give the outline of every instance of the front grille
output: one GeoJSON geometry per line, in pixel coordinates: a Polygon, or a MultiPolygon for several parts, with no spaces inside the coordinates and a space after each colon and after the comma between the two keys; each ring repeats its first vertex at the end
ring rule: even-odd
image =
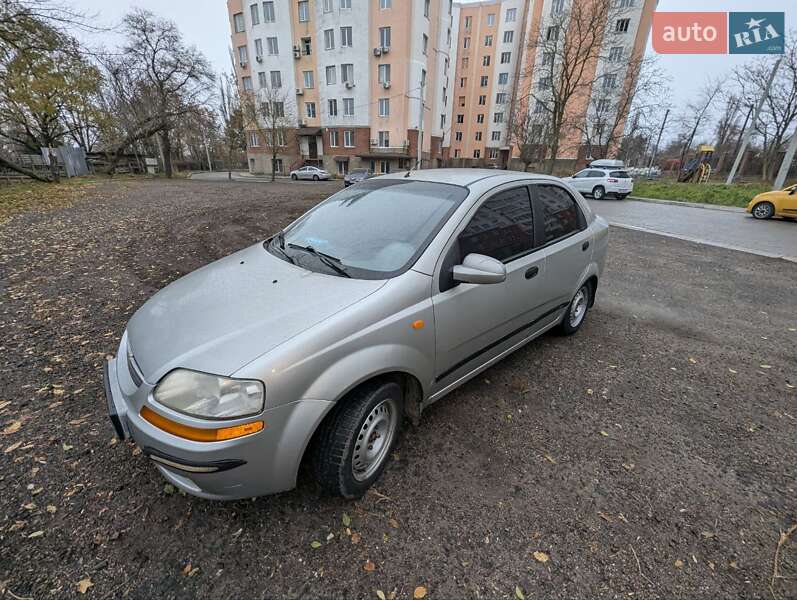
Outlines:
{"type": "Polygon", "coordinates": [[[136,386],[136,387],[140,387],[143,382],[143,379],[140,373],[140,370],[136,362],[129,345],[128,344],[127,353],[127,366],[132,380],[136,386]]]}

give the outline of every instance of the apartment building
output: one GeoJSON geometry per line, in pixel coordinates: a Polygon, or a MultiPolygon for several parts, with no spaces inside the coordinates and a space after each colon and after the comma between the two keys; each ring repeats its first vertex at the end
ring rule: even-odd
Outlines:
{"type": "MultiPolygon", "coordinates": [[[[438,166],[442,158],[443,137],[450,123],[451,105],[448,79],[451,71],[449,52],[452,39],[452,0],[277,0],[271,1],[227,0],[238,89],[259,98],[280,96],[278,109],[292,125],[280,148],[276,170],[284,174],[304,164],[315,164],[340,175],[362,166],[380,174],[414,166],[420,137],[423,167],[438,166]]],[[[250,172],[271,173],[271,156],[256,130],[247,131],[247,150],[250,172]]]]}
{"type": "MultiPolygon", "coordinates": [[[[520,166],[513,159],[518,153],[511,138],[511,122],[518,117],[515,111],[527,111],[542,123],[536,126],[542,132],[545,109],[548,67],[552,58],[538,39],[559,35],[568,36],[566,16],[574,3],[596,0],[483,0],[455,4],[454,17],[457,23],[457,42],[454,52],[455,70],[452,83],[453,121],[446,155],[455,165],[520,166]]],[[[633,94],[633,73],[627,66],[643,55],[657,0],[607,0],[601,58],[590,64],[583,74],[584,81],[591,83],[591,90],[572,99],[568,113],[568,124],[561,132],[558,162],[568,164],[586,158],[590,150],[586,133],[591,119],[598,122],[595,106],[602,107],[601,122],[607,119],[607,109],[618,106],[618,94],[633,94]],[[575,127],[572,123],[584,123],[583,127],[575,127]]]]}

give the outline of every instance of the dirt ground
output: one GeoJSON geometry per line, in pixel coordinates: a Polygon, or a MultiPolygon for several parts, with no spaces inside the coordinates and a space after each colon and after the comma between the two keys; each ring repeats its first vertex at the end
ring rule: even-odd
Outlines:
{"type": "Polygon", "coordinates": [[[796,264],[613,228],[606,274],[584,329],[571,339],[545,335],[431,407],[418,428],[407,428],[379,487],[355,503],[323,497],[305,475],[297,490],[277,496],[230,503],[210,502],[176,494],[132,443],[115,443],[103,399],[101,363],[116,347],[129,317],[150,294],[179,276],[266,236],[336,189],[340,184],[185,182],[101,183],[71,208],[17,215],[0,230],[0,597],[259,598],[411,598],[420,585],[428,598],[797,598],[797,533],[786,538],[775,557],[779,535],[797,522],[797,335],[796,264]]]}

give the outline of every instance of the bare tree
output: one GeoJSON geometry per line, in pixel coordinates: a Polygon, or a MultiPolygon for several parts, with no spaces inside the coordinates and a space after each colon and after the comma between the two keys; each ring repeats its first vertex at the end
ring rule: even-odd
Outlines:
{"type": "Polygon", "coordinates": [[[513,111],[513,117],[509,124],[509,138],[518,151],[518,157],[524,166],[524,172],[528,170],[530,165],[538,162],[544,158],[545,149],[544,143],[546,138],[545,131],[547,115],[531,114],[523,105],[520,110],[513,111]]]}
{"type": "Polygon", "coordinates": [[[234,75],[224,74],[219,81],[219,113],[221,117],[221,135],[225,152],[228,175],[228,179],[232,180],[232,173],[233,157],[246,150],[246,145],[242,110],[234,75]]]}
{"type": "Polygon", "coordinates": [[[680,165],[683,166],[686,155],[691,147],[695,137],[701,126],[705,124],[705,120],[710,114],[711,109],[722,90],[723,82],[721,79],[710,79],[705,82],[695,100],[687,104],[685,110],[679,118],[684,128],[684,141],[680,155],[680,165]]]}
{"type": "Polygon", "coordinates": [[[289,131],[294,122],[294,118],[290,111],[290,105],[288,101],[288,95],[284,88],[267,82],[267,86],[261,86],[259,93],[245,90],[241,93],[241,104],[245,129],[257,136],[257,142],[263,146],[271,157],[271,181],[275,180],[278,155],[285,150],[289,142],[289,131]]]}

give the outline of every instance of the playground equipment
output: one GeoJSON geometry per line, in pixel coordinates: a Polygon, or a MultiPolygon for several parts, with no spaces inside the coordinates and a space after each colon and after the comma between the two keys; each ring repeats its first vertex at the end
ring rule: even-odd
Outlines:
{"type": "Polygon", "coordinates": [[[690,182],[703,183],[707,182],[711,174],[712,167],[710,161],[716,148],[710,145],[700,144],[698,148],[696,157],[686,162],[681,168],[678,177],[678,182],[690,182]]]}

